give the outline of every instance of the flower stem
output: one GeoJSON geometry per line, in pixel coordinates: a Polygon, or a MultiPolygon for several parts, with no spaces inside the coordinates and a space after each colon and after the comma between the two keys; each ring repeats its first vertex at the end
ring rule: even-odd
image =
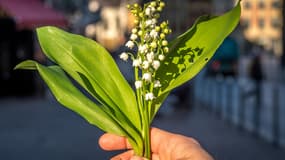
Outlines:
{"type": "Polygon", "coordinates": [[[145,114],[145,123],[143,124],[144,126],[144,133],[143,137],[144,141],[144,157],[150,160],[151,160],[151,148],[150,133],[149,117],[148,115],[150,114],[147,112],[147,109],[145,109],[146,113],[145,114]]]}
{"type": "MultiPolygon", "coordinates": [[[[139,110],[141,116],[142,126],[142,131],[141,135],[143,140],[143,146],[139,148],[142,148],[142,151],[138,151],[140,152],[135,154],[142,156],[150,160],[151,160],[151,153],[150,136],[150,128],[148,103],[151,103],[144,100],[142,91],[141,89],[137,89],[136,92],[137,99],[139,110]]],[[[139,71],[137,67],[135,69],[135,79],[136,81],[139,80],[139,71]]]]}

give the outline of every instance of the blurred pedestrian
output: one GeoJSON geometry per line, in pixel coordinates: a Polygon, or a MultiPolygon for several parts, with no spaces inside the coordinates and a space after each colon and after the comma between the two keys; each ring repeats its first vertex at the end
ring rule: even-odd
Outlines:
{"type": "Polygon", "coordinates": [[[253,48],[252,53],[254,57],[253,58],[250,66],[249,73],[250,79],[253,80],[253,81],[255,85],[253,91],[250,93],[255,96],[256,100],[254,113],[253,114],[253,121],[255,128],[255,132],[258,133],[260,125],[260,112],[262,104],[261,102],[262,80],[264,79],[263,70],[262,72],[261,55],[262,55],[264,51],[263,47],[259,46],[253,46],[253,48]]]}
{"type": "Polygon", "coordinates": [[[249,75],[252,80],[254,80],[254,82],[259,84],[263,79],[264,76],[263,75],[261,63],[261,56],[259,52],[256,56],[255,54],[254,57],[252,60],[249,71],[249,75]]]}
{"type": "Polygon", "coordinates": [[[175,90],[171,93],[176,96],[177,100],[174,106],[174,108],[179,110],[180,109],[186,109],[190,111],[193,106],[191,105],[193,105],[192,100],[193,102],[192,88],[191,84],[189,83],[190,82],[186,83],[179,87],[175,89],[173,89],[175,90]]]}

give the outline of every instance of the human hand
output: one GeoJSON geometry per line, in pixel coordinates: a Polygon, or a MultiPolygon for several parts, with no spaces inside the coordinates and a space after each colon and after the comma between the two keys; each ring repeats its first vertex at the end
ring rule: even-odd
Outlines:
{"type": "MultiPolygon", "coordinates": [[[[152,156],[152,160],[214,160],[200,145],[197,141],[192,138],[177,134],[170,133],[156,128],[151,128],[151,142],[152,156]]],[[[126,138],[107,133],[100,137],[99,142],[100,147],[105,150],[110,151],[115,150],[130,149],[130,150],[111,158],[111,160],[143,160],[143,158],[141,157],[134,156],[134,153],[131,147],[126,138]]]]}

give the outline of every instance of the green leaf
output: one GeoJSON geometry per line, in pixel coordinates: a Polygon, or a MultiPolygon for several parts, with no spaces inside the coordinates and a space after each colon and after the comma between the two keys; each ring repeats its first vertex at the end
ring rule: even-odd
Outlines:
{"type": "Polygon", "coordinates": [[[107,132],[127,137],[129,141],[132,145],[136,151],[141,150],[140,147],[142,147],[142,140],[140,134],[135,131],[128,122],[124,118],[120,117],[116,117],[113,112],[109,112],[108,107],[101,106],[101,107],[97,106],[94,102],[89,99],[76,88],[65,74],[63,70],[58,66],[54,66],[46,67],[41,65],[34,61],[28,60],[17,65],[14,69],[25,69],[38,70],[38,71],[56,98],[61,104],[70,109],[74,111],[83,117],[91,124],[95,125],[106,132],[107,132]]]}
{"type": "Polygon", "coordinates": [[[68,78],[60,67],[56,66],[46,67],[41,65],[34,61],[29,60],[21,63],[16,66],[15,69],[29,69],[38,70],[41,76],[49,87],[56,98],[61,104],[72,110],[76,112],[86,119],[90,123],[97,126],[103,130],[112,133],[120,135],[125,136],[127,135],[121,127],[117,123],[115,120],[111,119],[109,115],[100,107],[90,100],[77,89],[68,78]]]}
{"type": "Polygon", "coordinates": [[[153,117],[156,112],[160,106],[161,102],[165,99],[170,91],[188,81],[196,75],[206,64],[209,61],[223,41],[235,28],[239,22],[241,9],[240,6],[240,2],[236,7],[231,10],[223,15],[216,17],[203,16],[199,18],[193,26],[187,31],[172,41],[169,45],[170,51],[166,58],[164,62],[158,70],[156,74],[156,79],[160,80],[162,84],[162,88],[157,99],[158,99],[153,105],[154,108],[153,117]]]}
{"type": "Polygon", "coordinates": [[[109,53],[101,46],[94,41],[83,37],[79,35],[71,34],[54,27],[44,27],[37,29],[37,31],[40,43],[44,52],[53,62],[57,64],[82,86],[93,96],[105,106],[112,107],[109,111],[114,113],[115,115],[124,119],[129,125],[137,130],[137,133],[141,128],[141,122],[134,92],[120,72],[116,64],[109,53]]]}

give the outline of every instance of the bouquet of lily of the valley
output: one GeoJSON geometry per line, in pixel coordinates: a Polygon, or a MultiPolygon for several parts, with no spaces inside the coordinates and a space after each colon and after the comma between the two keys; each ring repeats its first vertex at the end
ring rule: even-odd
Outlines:
{"type": "Polygon", "coordinates": [[[32,60],[27,60],[16,66],[16,69],[28,69],[37,70],[48,86],[58,101],[63,105],[79,114],[92,124],[107,132],[126,137],[131,145],[136,155],[151,159],[150,136],[150,126],[158,110],[163,102],[172,90],[186,82],[195,76],[206,64],[226,37],[232,32],[239,22],[240,14],[240,4],[225,14],[217,17],[203,16],[198,19],[192,27],[180,36],[169,42],[166,36],[172,32],[167,21],[159,22],[160,13],[166,4],[161,0],[155,0],[141,6],[137,4],[128,5],[129,10],[135,17],[135,26],[132,30],[129,41],[125,45],[131,50],[120,55],[121,60],[132,62],[135,80],[134,84],[129,85],[120,72],[116,64],[106,49],[94,41],[81,36],[69,33],[54,27],[43,27],[37,29],[37,33],[40,44],[44,53],[55,65],[49,66],[44,66],[32,60]],[[79,90],[70,78],[71,78],[90,94],[87,96],[79,90]],[[95,102],[92,97],[98,100],[95,102]]]}

